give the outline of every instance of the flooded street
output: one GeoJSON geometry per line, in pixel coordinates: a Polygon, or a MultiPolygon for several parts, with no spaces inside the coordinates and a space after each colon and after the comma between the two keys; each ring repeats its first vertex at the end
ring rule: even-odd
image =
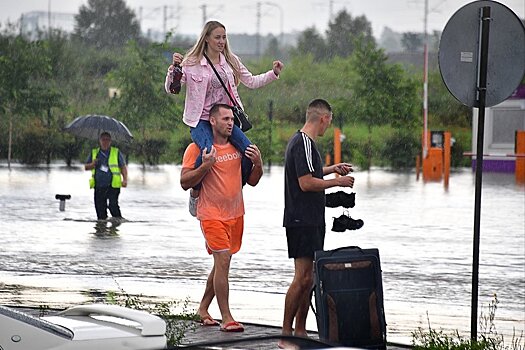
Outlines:
{"type": "MultiPolygon", "coordinates": [[[[211,261],[205,250],[198,222],[187,213],[188,194],[179,187],[180,166],[167,165],[143,170],[133,163],[129,169],[129,186],[121,191],[120,203],[123,216],[130,221],[119,225],[110,223],[97,224],[92,195],[88,185],[89,174],[78,165],[72,168],[54,165],[49,168],[28,168],[15,165],[9,172],[5,164],[0,164],[0,305],[45,305],[60,307],[99,300],[104,292],[122,290],[159,301],[190,299],[190,309],[199,302],[211,261]],[[55,194],[71,194],[62,212],[55,194]]],[[[364,227],[357,231],[331,232],[332,218],[343,214],[342,208],[326,208],[327,231],[325,250],[344,246],[377,247],[381,255],[386,315],[388,326],[388,340],[410,343],[410,333],[420,326],[427,327],[427,312],[432,328],[469,334],[471,294],[475,175],[467,169],[451,174],[449,189],[445,189],[442,183],[425,183],[416,180],[415,174],[392,173],[379,170],[355,173],[356,206],[348,211],[351,217],[364,220],[364,227]]],[[[234,256],[230,273],[232,314],[241,321],[281,325],[285,293],[293,274],[293,262],[287,258],[285,230],[282,226],[283,198],[283,168],[273,167],[256,188],[247,187],[244,192],[246,210],[244,239],[241,251],[234,256]]],[[[518,335],[525,330],[525,187],[516,185],[513,174],[486,174],[483,178],[479,283],[479,310],[485,312],[495,293],[499,301],[495,323],[497,331],[510,337],[514,328],[518,335]]],[[[308,327],[316,330],[315,317],[311,314],[308,327]]],[[[211,314],[219,316],[215,303],[211,314]]]]}

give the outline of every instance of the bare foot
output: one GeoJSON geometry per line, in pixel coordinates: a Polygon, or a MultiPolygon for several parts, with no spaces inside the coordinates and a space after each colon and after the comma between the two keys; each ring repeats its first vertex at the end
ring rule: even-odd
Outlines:
{"type": "Polygon", "coordinates": [[[212,318],[209,314],[205,314],[204,316],[200,316],[200,324],[203,326],[219,326],[220,324],[220,323],[212,318]]]}
{"type": "MultiPolygon", "coordinates": [[[[280,339],[277,344],[277,345],[279,349],[292,350],[300,350],[300,347],[291,341],[287,339],[280,339]]],[[[291,334],[287,335],[288,334],[283,334],[283,336],[291,336],[291,334]]]]}

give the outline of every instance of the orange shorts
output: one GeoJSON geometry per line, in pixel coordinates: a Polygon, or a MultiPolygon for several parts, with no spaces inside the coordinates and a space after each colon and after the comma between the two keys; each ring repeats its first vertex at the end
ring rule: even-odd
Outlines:
{"type": "Polygon", "coordinates": [[[202,232],[204,236],[207,250],[209,254],[216,252],[228,251],[232,254],[234,254],[240,250],[242,241],[243,231],[243,216],[225,221],[215,220],[202,220],[200,223],[202,232]]]}

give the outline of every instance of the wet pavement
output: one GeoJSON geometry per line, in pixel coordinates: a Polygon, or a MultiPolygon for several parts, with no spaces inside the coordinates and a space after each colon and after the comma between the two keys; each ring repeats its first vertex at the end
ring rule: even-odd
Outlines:
{"type": "MultiPolygon", "coordinates": [[[[277,344],[280,338],[280,327],[249,323],[243,323],[245,331],[241,333],[228,333],[220,331],[219,326],[204,326],[198,325],[191,330],[187,331],[181,343],[180,348],[205,349],[270,349],[274,350],[278,348],[277,344]]],[[[322,349],[332,347],[336,345],[320,342],[317,332],[309,332],[310,339],[288,338],[286,340],[295,345],[300,349],[322,349]]],[[[410,349],[411,347],[407,345],[389,343],[386,350],[393,350],[410,349]]]]}
{"type": "MultiPolygon", "coordinates": [[[[278,342],[281,337],[281,328],[275,326],[242,322],[244,328],[244,332],[225,332],[221,331],[219,326],[202,326],[199,322],[184,320],[176,320],[175,333],[182,335],[182,338],[168,346],[168,349],[256,349],[264,350],[269,349],[273,350],[278,349],[278,342]]],[[[317,349],[334,348],[335,344],[331,344],[320,341],[317,332],[309,331],[309,339],[290,337],[285,338],[289,343],[295,345],[294,349],[317,349]]],[[[11,308],[35,317],[54,315],[63,310],[56,309],[44,308],[17,307],[10,305],[5,305],[11,308]]],[[[392,343],[388,343],[387,350],[394,350],[411,349],[409,345],[392,343]]]]}

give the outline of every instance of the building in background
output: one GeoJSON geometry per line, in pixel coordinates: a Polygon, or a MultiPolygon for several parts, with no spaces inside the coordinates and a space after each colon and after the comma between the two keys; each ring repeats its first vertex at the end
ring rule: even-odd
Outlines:
{"type": "Polygon", "coordinates": [[[64,13],[41,11],[31,11],[23,14],[20,19],[20,30],[23,35],[33,39],[37,37],[39,33],[48,31],[50,29],[58,29],[68,33],[73,32],[75,23],[75,14],[69,13],[64,13]]]}
{"type": "MultiPolygon", "coordinates": [[[[487,107],[485,111],[483,171],[496,172],[506,172],[511,173],[515,172],[516,157],[511,156],[515,153],[516,135],[516,131],[525,130],[525,85],[520,85],[508,99],[497,105],[491,107],[487,107]]],[[[477,148],[477,141],[478,109],[474,107],[473,112],[472,147],[473,153],[477,148]]],[[[476,159],[473,155],[472,160],[472,166],[475,170],[476,159]]]]}

